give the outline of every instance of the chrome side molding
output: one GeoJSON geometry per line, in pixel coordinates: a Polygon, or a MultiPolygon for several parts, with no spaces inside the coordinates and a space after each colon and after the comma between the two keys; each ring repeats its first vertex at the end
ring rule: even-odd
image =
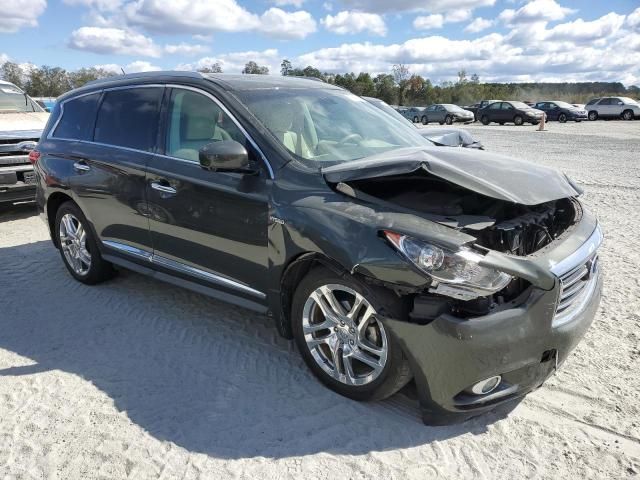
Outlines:
{"type": "Polygon", "coordinates": [[[559,277],[585,263],[597,250],[603,242],[604,236],[600,226],[598,223],[594,231],[584,244],[573,253],[556,264],[551,269],[552,273],[559,277]]]}
{"type": "Polygon", "coordinates": [[[145,260],[150,263],[154,263],[171,270],[199,278],[214,284],[244,292],[262,299],[266,298],[266,294],[237,281],[218,274],[193,267],[153,253],[148,251],[117,242],[106,240],[101,242],[106,246],[130,256],[145,260]]]}

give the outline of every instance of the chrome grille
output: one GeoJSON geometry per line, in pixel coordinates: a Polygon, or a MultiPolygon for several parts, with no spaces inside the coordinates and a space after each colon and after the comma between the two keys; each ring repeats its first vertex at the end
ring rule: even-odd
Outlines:
{"type": "Polygon", "coordinates": [[[598,265],[598,256],[594,253],[587,261],[568,271],[560,276],[561,288],[554,323],[561,322],[570,317],[571,313],[582,305],[584,299],[590,296],[593,290],[594,285],[597,281],[598,265]]]}

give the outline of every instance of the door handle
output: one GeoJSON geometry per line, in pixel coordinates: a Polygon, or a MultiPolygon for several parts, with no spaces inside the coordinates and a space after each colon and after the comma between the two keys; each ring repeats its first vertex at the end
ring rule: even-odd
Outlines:
{"type": "Polygon", "coordinates": [[[90,171],[91,169],[92,168],[83,161],[78,161],[80,162],[75,162],[73,165],[74,170],[78,171],[79,172],[83,172],[90,171]]]}
{"type": "Polygon", "coordinates": [[[176,189],[168,185],[165,185],[159,182],[152,182],[151,184],[151,188],[158,191],[168,194],[172,194],[172,195],[177,193],[176,189]]]}

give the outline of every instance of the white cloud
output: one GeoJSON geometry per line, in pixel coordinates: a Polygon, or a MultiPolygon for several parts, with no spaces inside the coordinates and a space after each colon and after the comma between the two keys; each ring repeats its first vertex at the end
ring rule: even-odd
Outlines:
{"type": "Polygon", "coordinates": [[[259,31],[274,37],[298,39],[302,39],[317,30],[316,23],[311,14],[305,11],[287,12],[278,8],[271,8],[260,16],[260,24],[259,31]]]}
{"type": "Polygon", "coordinates": [[[82,27],[72,32],[68,45],[72,48],[79,50],[84,50],[102,54],[139,55],[153,57],[160,57],[162,49],[156,45],[152,39],[141,34],[128,30],[116,28],[88,27],[82,27]]]}
{"type": "Polygon", "coordinates": [[[290,5],[299,8],[301,7],[305,0],[273,0],[273,3],[277,6],[288,6],[290,5]]]}
{"type": "Polygon", "coordinates": [[[557,25],[550,29],[545,37],[549,40],[569,40],[575,42],[590,42],[603,39],[606,43],[606,39],[620,30],[625,21],[625,17],[612,12],[592,21],[585,21],[581,18],[574,21],[557,25]]]}
{"type": "Polygon", "coordinates": [[[225,73],[240,73],[247,62],[254,61],[260,65],[265,65],[269,67],[271,73],[275,73],[279,71],[280,63],[282,59],[277,49],[268,49],[263,51],[255,51],[235,52],[202,58],[192,63],[185,63],[175,66],[176,70],[196,70],[210,66],[215,63],[219,63],[225,73]]]}
{"type": "Polygon", "coordinates": [[[461,9],[470,10],[481,7],[493,6],[497,0],[391,0],[341,0],[343,4],[354,9],[364,11],[382,13],[408,11],[427,11],[431,13],[444,13],[450,11],[461,9]]]}
{"type": "Polygon", "coordinates": [[[471,33],[476,33],[486,29],[493,25],[493,21],[485,19],[481,17],[477,17],[470,24],[465,27],[464,31],[471,33]]]}
{"type": "Polygon", "coordinates": [[[444,21],[444,16],[440,14],[432,14],[425,16],[419,16],[415,18],[413,22],[413,26],[415,29],[424,30],[442,28],[444,21]]]}
{"type": "Polygon", "coordinates": [[[445,23],[454,23],[459,22],[466,21],[470,19],[473,11],[466,9],[459,9],[453,10],[448,12],[445,16],[445,23]]]}
{"type": "Polygon", "coordinates": [[[45,11],[47,4],[46,0],[10,0],[3,3],[1,8],[0,27],[0,33],[13,33],[25,27],[34,27],[38,26],[38,17],[45,11]]]}
{"type": "Polygon", "coordinates": [[[544,21],[554,21],[561,20],[570,14],[575,12],[575,10],[561,6],[554,0],[532,0],[522,7],[516,10],[512,9],[503,10],[499,15],[499,19],[510,25],[516,25],[522,23],[530,23],[544,21]]]}
{"type": "Polygon", "coordinates": [[[113,64],[109,64],[95,65],[94,67],[118,74],[121,74],[123,69],[127,73],[136,73],[148,71],[156,71],[163,70],[159,67],[154,65],[146,61],[137,60],[126,65],[113,64]]]}
{"type": "Polygon", "coordinates": [[[328,31],[339,34],[353,34],[367,31],[374,35],[385,36],[387,32],[386,24],[381,16],[376,14],[352,11],[342,11],[334,15],[327,15],[321,22],[328,31]]]}
{"type": "Polygon", "coordinates": [[[630,27],[634,29],[640,29],[640,8],[637,8],[637,9],[627,16],[626,24],[630,27]]]}
{"type": "Polygon", "coordinates": [[[198,44],[193,44],[181,43],[176,45],[170,44],[164,46],[164,51],[169,54],[192,55],[202,54],[210,49],[206,46],[198,44]]]}
{"type": "Polygon", "coordinates": [[[90,7],[96,9],[100,11],[112,11],[116,10],[122,6],[124,0],[63,0],[63,3],[73,6],[81,6],[90,7]]]}

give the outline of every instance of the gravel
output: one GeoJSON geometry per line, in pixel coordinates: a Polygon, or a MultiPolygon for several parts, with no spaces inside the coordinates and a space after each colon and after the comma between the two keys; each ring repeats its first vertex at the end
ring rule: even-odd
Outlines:
{"type": "Polygon", "coordinates": [[[588,122],[580,124],[548,124],[548,132],[535,132],[535,127],[470,126],[490,151],[510,154],[564,170],[586,189],[584,201],[600,218],[607,237],[600,256],[606,279],[603,302],[592,328],[555,377],[512,409],[503,408],[459,425],[435,428],[422,425],[410,388],[382,403],[362,404],[347,400],[322,387],[307,370],[290,342],[280,339],[270,321],[255,314],[124,270],[114,281],[92,288],[71,280],[33,207],[11,208],[0,216],[0,478],[185,478],[492,478],[636,478],[640,463],[640,258],[637,247],[640,243],[640,122],[588,122]]]}

